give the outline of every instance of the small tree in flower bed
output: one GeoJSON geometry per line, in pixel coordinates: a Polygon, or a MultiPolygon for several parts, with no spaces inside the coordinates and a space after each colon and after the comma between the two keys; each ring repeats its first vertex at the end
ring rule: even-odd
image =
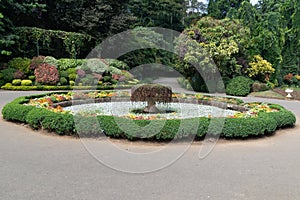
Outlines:
{"type": "Polygon", "coordinates": [[[59,73],[56,67],[46,63],[43,64],[42,64],[37,68],[35,69],[34,73],[36,78],[36,82],[41,84],[48,85],[55,85],[60,79],[59,73]]]}

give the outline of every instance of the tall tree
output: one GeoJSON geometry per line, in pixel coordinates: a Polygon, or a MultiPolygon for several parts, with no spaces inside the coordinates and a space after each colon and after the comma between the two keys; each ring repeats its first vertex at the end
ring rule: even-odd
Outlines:
{"type": "Polygon", "coordinates": [[[55,29],[62,29],[68,31],[79,32],[92,35],[96,41],[100,41],[104,38],[108,36],[125,30],[131,27],[131,25],[135,23],[135,17],[130,13],[129,13],[127,8],[128,0],[117,0],[113,1],[103,0],[57,0],[49,1],[48,3],[49,7],[47,17],[48,20],[54,23],[47,23],[48,27],[46,28],[55,29]]]}
{"type": "MultiPolygon", "coordinates": [[[[208,15],[214,18],[219,19],[224,19],[227,15],[230,10],[231,9],[233,8],[238,9],[243,1],[245,1],[245,0],[209,0],[208,6],[207,11],[208,9],[208,15]]],[[[251,0],[247,0],[249,3],[250,1],[251,0]]]]}
{"type": "Polygon", "coordinates": [[[149,27],[161,27],[168,28],[179,31],[182,31],[184,27],[183,22],[183,18],[186,14],[185,0],[159,0],[155,1],[149,0],[130,0],[129,5],[129,9],[131,13],[138,18],[138,23],[137,25],[149,27]]]}

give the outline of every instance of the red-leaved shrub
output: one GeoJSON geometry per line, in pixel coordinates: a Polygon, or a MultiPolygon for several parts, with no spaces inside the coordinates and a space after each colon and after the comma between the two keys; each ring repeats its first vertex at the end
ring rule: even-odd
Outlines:
{"type": "Polygon", "coordinates": [[[59,72],[56,67],[51,65],[47,63],[43,63],[45,64],[41,64],[39,67],[35,69],[34,73],[36,78],[36,82],[39,83],[46,85],[54,85],[59,82],[60,79],[59,72]]]}
{"type": "Polygon", "coordinates": [[[13,76],[14,76],[14,79],[24,79],[26,77],[24,73],[25,72],[23,72],[19,70],[15,72],[13,76]]]}

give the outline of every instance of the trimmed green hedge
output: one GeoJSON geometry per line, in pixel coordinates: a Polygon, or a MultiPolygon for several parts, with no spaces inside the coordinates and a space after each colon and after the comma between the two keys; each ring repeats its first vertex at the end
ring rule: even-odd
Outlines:
{"type": "Polygon", "coordinates": [[[6,86],[2,86],[1,89],[17,91],[26,91],[39,90],[43,91],[58,90],[88,90],[92,89],[103,90],[111,90],[116,88],[117,87],[119,89],[129,89],[133,86],[131,85],[117,85],[119,86],[113,85],[108,85],[100,86],[102,85],[94,86],[48,86],[44,85],[36,86],[20,86],[4,85],[6,86]]]}
{"type": "Polygon", "coordinates": [[[119,138],[125,138],[130,140],[143,138],[153,140],[168,140],[196,136],[196,138],[202,138],[207,134],[213,134],[223,126],[221,133],[221,137],[230,138],[246,138],[252,136],[257,136],[274,133],[276,129],[294,126],[296,119],[295,115],[281,106],[272,103],[270,107],[279,109],[279,112],[274,112],[268,113],[264,112],[260,112],[257,118],[205,118],[205,117],[186,119],[148,120],[134,120],[112,116],[97,116],[99,117],[73,115],[66,113],[56,113],[43,108],[39,108],[22,104],[27,103],[32,98],[38,98],[44,96],[45,94],[26,97],[22,97],[18,98],[4,106],[2,113],[4,119],[17,122],[25,123],[34,129],[45,129],[56,133],[60,135],[78,135],[82,137],[97,137],[103,134],[110,137],[119,138]],[[149,124],[150,128],[146,129],[149,124]]]}

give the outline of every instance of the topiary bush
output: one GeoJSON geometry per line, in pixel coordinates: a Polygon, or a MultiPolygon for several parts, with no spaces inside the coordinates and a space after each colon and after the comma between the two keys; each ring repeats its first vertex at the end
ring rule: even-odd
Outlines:
{"type": "Polygon", "coordinates": [[[41,84],[48,85],[54,85],[59,82],[59,73],[56,67],[53,66],[46,63],[41,64],[39,67],[35,69],[34,73],[36,78],[36,82],[41,84]]]}
{"type": "Polygon", "coordinates": [[[228,95],[239,96],[247,96],[251,91],[251,87],[254,81],[251,79],[243,76],[239,76],[234,78],[228,83],[226,90],[226,94],[228,95]]]}
{"type": "Polygon", "coordinates": [[[32,86],[32,81],[30,80],[22,80],[21,82],[21,86],[32,86]]]}
{"type": "Polygon", "coordinates": [[[27,78],[33,82],[34,80],[35,82],[35,76],[33,75],[32,75],[27,78]]]}
{"type": "Polygon", "coordinates": [[[60,80],[60,84],[63,85],[68,85],[68,81],[65,77],[61,77],[60,80]]]}
{"type": "Polygon", "coordinates": [[[20,79],[15,79],[12,81],[12,85],[17,86],[21,85],[22,80],[20,79]]]}
{"type": "Polygon", "coordinates": [[[70,81],[75,81],[77,77],[77,74],[75,73],[73,74],[69,74],[69,76],[68,76],[70,81]]]}

